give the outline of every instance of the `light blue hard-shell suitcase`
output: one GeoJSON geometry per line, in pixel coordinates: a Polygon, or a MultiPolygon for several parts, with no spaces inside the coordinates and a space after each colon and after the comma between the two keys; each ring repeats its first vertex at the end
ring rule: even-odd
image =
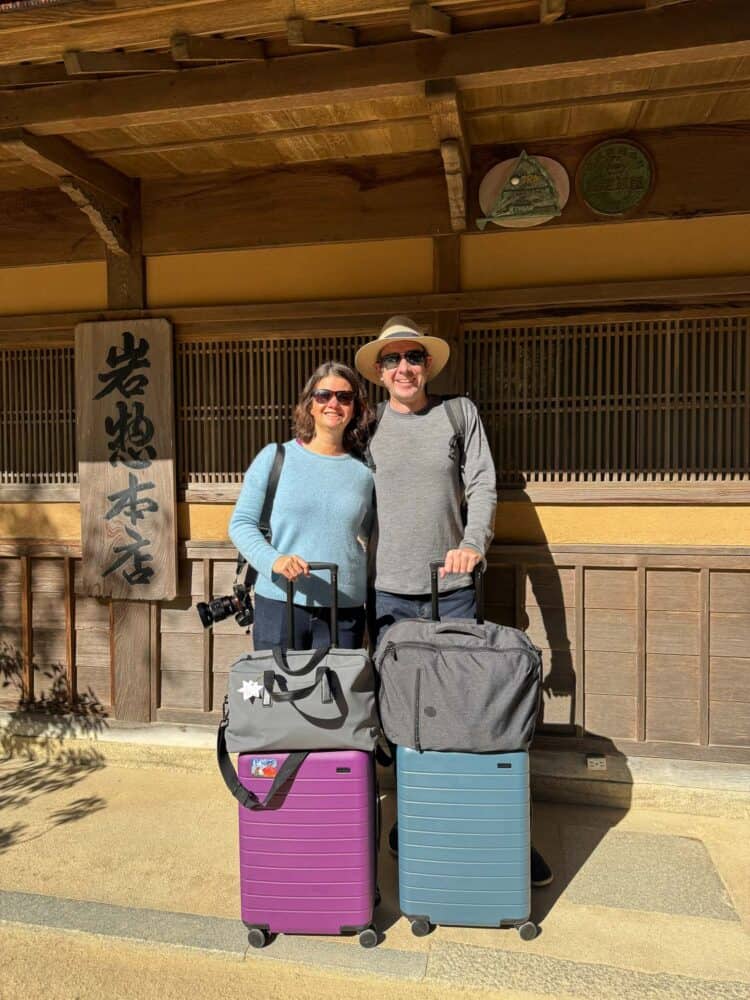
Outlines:
{"type": "Polygon", "coordinates": [[[414,935],[425,936],[435,924],[488,927],[515,926],[524,940],[533,940],[538,930],[531,920],[529,755],[526,751],[482,754],[414,750],[402,746],[397,747],[398,855],[400,909],[410,919],[414,935]]]}

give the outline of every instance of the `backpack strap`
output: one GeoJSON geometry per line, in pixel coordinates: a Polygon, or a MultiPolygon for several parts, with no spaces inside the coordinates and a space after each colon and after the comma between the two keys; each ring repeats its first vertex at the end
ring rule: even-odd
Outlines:
{"type": "Polygon", "coordinates": [[[368,442],[364,454],[365,463],[373,475],[377,469],[370,449],[370,443],[382,419],[388,404],[388,400],[382,400],[377,405],[374,423],[371,427],[368,442]]]}
{"type": "MultiPolygon", "coordinates": [[[[266,493],[258,524],[259,529],[266,542],[271,543],[271,532],[270,521],[275,497],[285,457],[285,449],[281,444],[275,443],[276,449],[266,489],[266,493]]],[[[238,579],[243,567],[247,565],[244,582],[244,586],[248,588],[253,585],[257,577],[257,572],[239,552],[236,567],[235,579],[238,579]]]]}
{"type": "Polygon", "coordinates": [[[461,396],[445,396],[443,400],[445,411],[454,433],[449,445],[449,457],[456,463],[460,482],[464,482],[465,454],[465,427],[463,411],[460,405],[461,396]]]}

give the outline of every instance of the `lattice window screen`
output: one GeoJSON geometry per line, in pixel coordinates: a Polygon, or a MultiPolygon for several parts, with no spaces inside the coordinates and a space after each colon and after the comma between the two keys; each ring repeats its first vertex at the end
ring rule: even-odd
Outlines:
{"type": "Polygon", "coordinates": [[[524,482],[637,481],[747,479],[750,475],[750,324],[746,316],[732,316],[549,325],[510,325],[506,323],[472,323],[464,326],[466,392],[476,400],[486,425],[502,485],[524,482]]]}
{"type": "Polygon", "coordinates": [[[74,352],[72,347],[50,348],[0,349],[0,484],[75,484],[78,480],[75,439],[74,352]]]}
{"type": "Polygon", "coordinates": [[[176,348],[176,411],[179,485],[183,488],[190,485],[241,482],[246,468],[260,449],[271,441],[282,441],[290,438],[293,409],[301,389],[312,372],[326,360],[339,360],[351,365],[357,348],[372,338],[372,333],[347,336],[307,336],[236,341],[209,341],[177,343],[176,348]]]}

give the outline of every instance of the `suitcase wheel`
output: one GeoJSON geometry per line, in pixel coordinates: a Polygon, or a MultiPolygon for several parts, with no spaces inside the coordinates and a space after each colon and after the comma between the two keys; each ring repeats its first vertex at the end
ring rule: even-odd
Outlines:
{"type": "Polygon", "coordinates": [[[433,926],[427,918],[417,918],[412,921],[411,928],[413,935],[419,937],[423,937],[429,934],[434,928],[434,924],[433,926]]]}
{"type": "Polygon", "coordinates": [[[367,948],[372,948],[376,947],[379,941],[379,935],[375,928],[371,926],[360,932],[359,937],[359,942],[362,947],[367,948]]]}
{"type": "Polygon", "coordinates": [[[258,949],[265,947],[269,940],[269,934],[264,930],[260,928],[251,928],[248,933],[248,942],[251,947],[258,949]]]}
{"type": "Polygon", "coordinates": [[[519,934],[522,940],[527,941],[531,941],[537,936],[538,930],[537,926],[531,921],[526,921],[518,927],[519,934]]]}

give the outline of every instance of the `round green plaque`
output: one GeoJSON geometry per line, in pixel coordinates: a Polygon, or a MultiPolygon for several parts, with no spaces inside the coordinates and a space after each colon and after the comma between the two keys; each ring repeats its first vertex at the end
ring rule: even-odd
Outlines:
{"type": "Polygon", "coordinates": [[[588,152],[582,161],[577,172],[576,184],[580,197],[592,211],[604,216],[621,216],[634,211],[644,200],[650,192],[653,181],[653,169],[651,159],[644,149],[630,140],[617,139],[604,141],[588,152]]]}

